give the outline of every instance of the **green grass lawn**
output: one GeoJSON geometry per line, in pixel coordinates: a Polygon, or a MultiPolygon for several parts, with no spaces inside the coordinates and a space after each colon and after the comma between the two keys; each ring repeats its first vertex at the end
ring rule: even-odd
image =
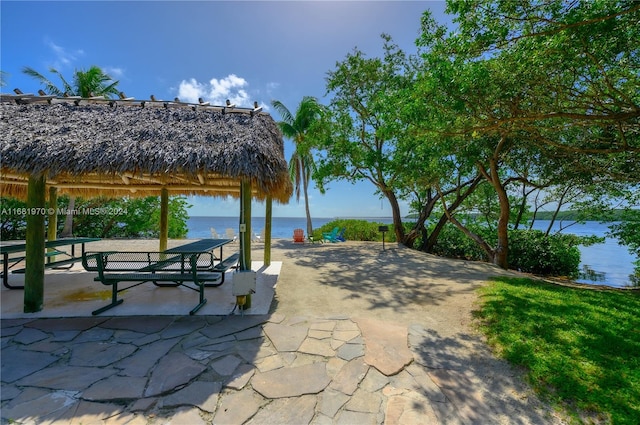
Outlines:
{"type": "Polygon", "coordinates": [[[587,418],[601,420],[605,423],[640,425],[640,291],[596,290],[565,287],[523,278],[496,278],[480,292],[481,307],[478,313],[483,331],[500,356],[526,369],[529,382],[538,393],[569,413],[577,424],[587,418]]]}

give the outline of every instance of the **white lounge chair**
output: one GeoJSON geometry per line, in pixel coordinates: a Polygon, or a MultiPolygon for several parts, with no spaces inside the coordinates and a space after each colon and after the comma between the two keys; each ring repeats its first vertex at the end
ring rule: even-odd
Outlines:
{"type": "Polygon", "coordinates": [[[253,242],[260,243],[262,242],[263,243],[265,239],[265,232],[264,228],[263,228],[260,233],[261,234],[254,233],[252,240],[253,242]]]}
{"type": "Polygon", "coordinates": [[[235,232],[232,228],[227,228],[225,234],[226,232],[226,238],[228,239],[232,239],[233,242],[236,242],[238,237],[237,236],[235,232]]]}

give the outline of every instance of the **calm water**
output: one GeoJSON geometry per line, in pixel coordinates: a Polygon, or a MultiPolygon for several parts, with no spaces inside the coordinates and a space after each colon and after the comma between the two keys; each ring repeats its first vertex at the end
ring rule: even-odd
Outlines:
{"type": "MultiPolygon", "coordinates": [[[[580,247],[581,255],[581,270],[589,272],[576,281],[584,283],[601,284],[616,287],[627,286],[631,283],[629,277],[633,272],[633,264],[634,258],[628,251],[626,247],[619,245],[615,239],[606,239],[605,243],[586,247],[580,247]]],[[[224,234],[226,228],[238,229],[239,217],[190,217],[188,221],[188,238],[198,239],[211,237],[210,227],[212,227],[220,234],[224,234]]],[[[275,217],[272,221],[272,238],[292,238],[294,228],[306,229],[306,218],[281,218],[275,217]]],[[[597,222],[588,222],[582,225],[574,225],[565,230],[565,233],[571,233],[582,236],[587,235],[605,236],[608,229],[606,224],[601,224],[597,222]]],[[[259,233],[264,227],[264,218],[252,218],[252,233],[259,233]]],[[[312,218],[314,229],[334,220],[334,218],[312,218]]],[[[385,223],[391,223],[392,219],[388,217],[380,217],[378,218],[362,218],[367,221],[385,223]]],[[[537,221],[534,228],[545,231],[549,221],[537,221]]]]}
{"type": "MultiPolygon", "coordinates": [[[[626,247],[618,244],[617,239],[607,238],[604,243],[585,247],[580,245],[581,259],[581,276],[576,282],[599,284],[618,287],[631,285],[630,276],[634,271],[633,261],[635,257],[631,255],[626,247]]],[[[573,225],[564,230],[563,233],[570,233],[580,236],[586,236],[593,235],[603,237],[608,230],[608,224],[603,224],[596,222],[585,222],[587,223],[573,225]]],[[[534,223],[534,228],[540,230],[546,230],[549,224],[548,220],[534,223]]],[[[554,231],[559,225],[555,223],[554,231]]]]}

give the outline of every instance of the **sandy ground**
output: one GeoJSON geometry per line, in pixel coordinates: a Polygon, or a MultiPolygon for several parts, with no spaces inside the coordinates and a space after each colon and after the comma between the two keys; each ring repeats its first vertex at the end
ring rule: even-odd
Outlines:
{"type": "MultiPolygon", "coordinates": [[[[545,425],[565,422],[537,397],[523,380],[523,372],[496,358],[477,329],[473,317],[479,301],[477,289],[485,285],[490,277],[499,275],[522,276],[515,272],[506,271],[490,264],[447,259],[412,250],[397,244],[386,244],[384,251],[381,243],[356,242],[295,245],[287,240],[276,240],[273,247],[272,260],[283,261],[271,310],[289,316],[336,317],[372,317],[383,321],[426,330],[429,351],[438,353],[437,358],[428,359],[434,369],[444,369],[451,372],[460,385],[468,384],[470,397],[477,398],[487,410],[505,412],[505,423],[537,423],[543,417],[545,425]]],[[[262,252],[255,252],[253,260],[260,259],[262,252]]]]}

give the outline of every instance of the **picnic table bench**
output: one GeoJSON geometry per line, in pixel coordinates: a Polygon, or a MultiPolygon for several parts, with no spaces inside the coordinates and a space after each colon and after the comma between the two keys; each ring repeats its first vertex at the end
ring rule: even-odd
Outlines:
{"type": "MultiPolygon", "coordinates": [[[[74,263],[82,261],[82,256],[76,256],[75,245],[81,245],[82,253],[84,255],[86,242],[87,243],[101,240],[98,238],[64,238],[55,240],[45,241],[45,248],[48,250],[42,254],[46,257],[45,268],[64,268],[63,266],[70,268],[74,263]],[[60,248],[66,246],[71,246],[70,252],[65,251],[60,248]],[[62,259],[55,259],[56,256],[66,256],[62,259]]],[[[23,242],[9,243],[4,242],[0,248],[3,259],[2,275],[3,285],[9,289],[24,289],[24,286],[17,286],[8,284],[8,276],[9,270],[20,263],[25,260],[26,244],[23,242]],[[10,254],[17,254],[19,255],[10,257],[10,254]]],[[[14,273],[25,273],[26,269],[24,267],[11,271],[14,273]]]]}
{"type": "Polygon", "coordinates": [[[149,281],[157,286],[166,287],[172,287],[181,286],[199,292],[199,303],[190,311],[190,315],[195,314],[207,301],[204,297],[204,288],[220,286],[224,283],[225,272],[237,265],[239,258],[239,253],[235,253],[227,258],[216,263],[216,259],[211,252],[183,252],[176,254],[165,252],[134,252],[111,251],[107,252],[88,252],[83,254],[83,267],[88,271],[95,271],[99,274],[93,280],[112,287],[111,303],[92,312],[93,316],[99,314],[122,303],[123,299],[118,299],[118,293],[149,281]],[[124,288],[118,288],[119,282],[137,282],[124,288]]]}

